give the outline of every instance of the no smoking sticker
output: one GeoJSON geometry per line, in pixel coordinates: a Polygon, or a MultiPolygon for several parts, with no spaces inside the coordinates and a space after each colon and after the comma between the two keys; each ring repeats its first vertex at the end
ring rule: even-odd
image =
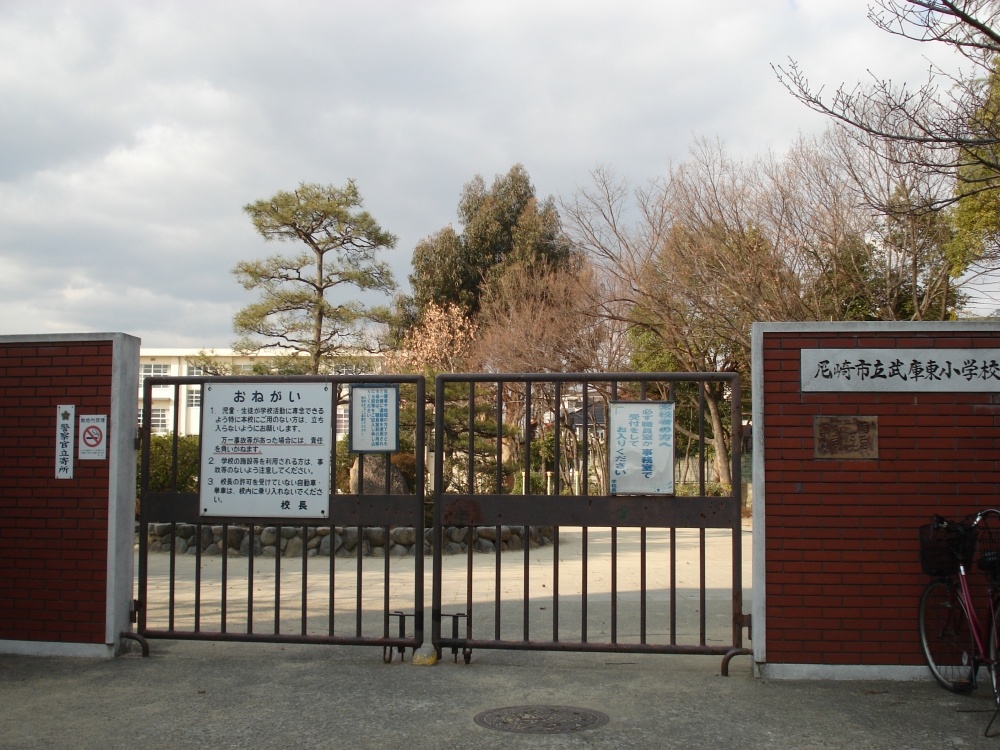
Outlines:
{"type": "Polygon", "coordinates": [[[107,415],[80,415],[79,420],[79,432],[80,436],[78,454],[79,460],[101,460],[106,459],[107,435],[107,415]]]}

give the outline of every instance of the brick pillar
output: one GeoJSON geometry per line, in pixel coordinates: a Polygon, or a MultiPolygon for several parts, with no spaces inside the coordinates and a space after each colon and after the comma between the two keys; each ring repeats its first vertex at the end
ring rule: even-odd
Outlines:
{"type": "Polygon", "coordinates": [[[947,323],[795,323],[754,325],[753,420],[754,452],[754,527],[753,646],[759,673],[769,677],[806,677],[888,679],[929,679],[918,638],[917,617],[919,596],[927,581],[919,562],[918,528],[937,513],[954,519],[1000,503],[1000,324],[951,322],[947,323]]]}
{"type": "Polygon", "coordinates": [[[46,655],[109,656],[120,652],[120,631],[129,629],[129,608],[132,597],[136,434],[139,340],[121,333],[30,336],[0,336],[0,652],[46,655]],[[98,452],[103,438],[105,457],[80,455],[80,449],[95,442],[98,452]],[[80,422],[93,423],[84,440],[80,422]]]}

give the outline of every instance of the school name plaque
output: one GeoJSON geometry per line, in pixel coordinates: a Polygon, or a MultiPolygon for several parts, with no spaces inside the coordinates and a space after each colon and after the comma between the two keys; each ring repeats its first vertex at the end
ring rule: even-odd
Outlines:
{"type": "Polygon", "coordinates": [[[802,392],[840,391],[845,392],[873,391],[896,392],[988,392],[1000,390],[1000,349],[956,349],[934,348],[910,349],[802,349],[800,353],[801,385],[802,392]]]}

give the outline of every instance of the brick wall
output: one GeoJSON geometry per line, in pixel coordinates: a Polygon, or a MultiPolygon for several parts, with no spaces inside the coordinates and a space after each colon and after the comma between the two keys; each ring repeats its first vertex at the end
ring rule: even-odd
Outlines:
{"type": "Polygon", "coordinates": [[[802,331],[764,328],[760,336],[755,411],[762,410],[764,538],[766,597],[766,663],[840,665],[924,665],[917,630],[918,599],[927,579],[919,567],[917,528],[935,514],[957,517],[985,507],[1000,506],[1000,393],[859,392],[802,392],[800,384],[800,350],[806,348],[1000,348],[1000,328],[980,325],[967,330],[956,325],[859,327],[838,333],[835,326],[818,326],[802,331]],[[865,460],[816,459],[813,418],[822,415],[877,416],[878,458],[865,460]]]}
{"type": "Polygon", "coordinates": [[[73,479],[55,479],[55,447],[58,404],[76,404],[76,414],[111,414],[113,341],[47,341],[0,343],[0,639],[96,643],[105,643],[109,513],[109,460],[75,460],[73,479]]]}

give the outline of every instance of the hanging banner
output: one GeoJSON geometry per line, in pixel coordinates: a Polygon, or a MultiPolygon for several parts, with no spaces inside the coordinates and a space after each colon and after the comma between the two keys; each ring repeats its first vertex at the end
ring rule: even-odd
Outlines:
{"type": "Polygon", "coordinates": [[[55,468],[55,479],[72,479],[74,475],[73,471],[74,433],[75,405],[58,405],[57,410],[55,468]]]}
{"type": "Polygon", "coordinates": [[[611,494],[656,494],[669,495],[674,493],[674,403],[641,401],[637,402],[610,402],[609,423],[609,473],[611,494]]]}
{"type": "Polygon", "coordinates": [[[327,518],[331,483],[330,456],[335,415],[332,388],[329,383],[281,383],[280,382],[206,383],[203,390],[201,441],[200,502],[202,516],[317,518],[327,518]]]}
{"type": "Polygon", "coordinates": [[[357,453],[393,453],[399,451],[399,385],[374,385],[364,384],[351,386],[350,395],[350,414],[349,451],[357,453]]]}

